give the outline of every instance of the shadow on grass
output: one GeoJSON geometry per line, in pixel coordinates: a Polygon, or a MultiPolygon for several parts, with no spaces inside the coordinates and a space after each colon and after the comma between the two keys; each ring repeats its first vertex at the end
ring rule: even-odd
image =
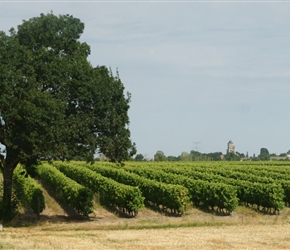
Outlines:
{"type": "Polygon", "coordinates": [[[176,212],[169,210],[171,209],[164,208],[160,206],[156,206],[156,205],[151,203],[147,201],[145,201],[145,206],[153,211],[169,217],[180,217],[184,214],[176,212]]]}
{"type": "Polygon", "coordinates": [[[87,220],[88,218],[81,215],[71,206],[61,197],[50,187],[43,182],[40,181],[41,184],[46,191],[47,191],[48,195],[52,197],[55,201],[64,211],[67,216],[64,215],[64,217],[67,217],[71,219],[69,220],[87,220]]]}
{"type": "Polygon", "coordinates": [[[114,214],[121,218],[126,218],[130,219],[131,218],[135,218],[137,216],[137,212],[136,214],[134,213],[130,213],[124,209],[119,208],[108,203],[104,201],[99,201],[100,205],[104,207],[105,209],[113,214],[114,214]]]}
{"type": "Polygon", "coordinates": [[[25,212],[27,213],[23,214],[19,217],[17,217],[12,221],[6,225],[6,226],[18,228],[23,227],[35,226],[44,224],[48,223],[52,223],[56,224],[61,223],[80,223],[86,221],[83,219],[74,219],[65,215],[51,215],[53,216],[45,215],[40,215],[39,219],[36,218],[35,215],[29,212],[25,212]]]}
{"type": "Polygon", "coordinates": [[[230,212],[222,210],[220,210],[216,208],[212,208],[205,206],[199,205],[201,206],[196,206],[196,208],[206,213],[211,214],[217,216],[223,217],[226,216],[230,216],[231,214],[230,212]]]}
{"type": "Polygon", "coordinates": [[[244,206],[260,214],[267,215],[278,215],[280,214],[280,210],[274,209],[275,208],[270,208],[260,207],[257,205],[241,204],[244,206]]]}

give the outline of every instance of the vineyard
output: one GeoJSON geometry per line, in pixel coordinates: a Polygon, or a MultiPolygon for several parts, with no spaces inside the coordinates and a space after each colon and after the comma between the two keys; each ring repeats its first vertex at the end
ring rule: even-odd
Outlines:
{"type": "Polygon", "coordinates": [[[82,216],[88,216],[94,209],[93,205],[96,200],[106,206],[132,217],[136,216],[141,208],[145,206],[165,214],[182,215],[192,206],[213,213],[230,214],[239,206],[246,206],[258,212],[269,214],[276,214],[290,204],[290,164],[286,162],[192,162],[188,163],[156,162],[127,162],[121,165],[105,162],[97,162],[93,164],[82,162],[63,162],[57,161],[52,163],[43,163],[36,168],[37,175],[35,179],[31,178],[21,166],[17,167],[14,177],[14,189],[22,204],[31,208],[37,216],[45,209],[45,201],[41,189],[41,185],[45,186],[56,196],[82,216]]]}

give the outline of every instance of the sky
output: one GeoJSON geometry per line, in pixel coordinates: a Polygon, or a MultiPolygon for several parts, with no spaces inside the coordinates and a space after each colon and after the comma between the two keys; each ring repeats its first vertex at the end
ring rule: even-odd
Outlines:
{"type": "Polygon", "coordinates": [[[0,1],[0,30],[7,32],[12,27],[17,28],[23,21],[52,11],[55,15],[70,14],[79,19],[86,25],[81,40],[89,44],[91,48],[89,60],[93,66],[104,65],[112,69],[114,74],[118,71],[125,88],[132,96],[129,110],[131,138],[136,144],[138,153],[152,159],[159,149],[167,156],[177,156],[184,152],[195,150],[205,153],[214,152],[226,153],[227,143],[232,140],[238,152],[258,155],[261,148],[267,148],[270,153],[280,154],[290,150],[290,26],[290,1],[280,1],[275,1],[0,1]]]}

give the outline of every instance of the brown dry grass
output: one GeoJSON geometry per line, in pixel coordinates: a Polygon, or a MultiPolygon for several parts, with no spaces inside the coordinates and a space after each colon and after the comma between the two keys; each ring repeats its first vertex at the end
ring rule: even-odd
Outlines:
{"type": "Polygon", "coordinates": [[[135,219],[121,218],[99,206],[88,221],[68,219],[64,212],[54,215],[50,209],[46,209],[39,222],[27,215],[21,217],[21,226],[18,220],[0,232],[0,249],[23,249],[27,250],[40,249],[126,249],[130,250],[135,249],[141,250],[146,249],[158,250],[171,249],[290,249],[290,210],[285,208],[280,215],[264,215],[247,208],[240,207],[230,216],[218,216],[195,209],[191,209],[184,217],[168,217],[144,208],[135,219]]]}
{"type": "Polygon", "coordinates": [[[92,227],[91,230],[70,230],[68,225],[64,231],[43,231],[41,227],[25,228],[7,228],[0,235],[0,248],[7,249],[103,249],[179,249],[290,249],[290,225],[243,225],[241,226],[196,227],[188,228],[181,228],[150,229],[136,230],[129,229],[117,230],[97,230],[92,227]]]}

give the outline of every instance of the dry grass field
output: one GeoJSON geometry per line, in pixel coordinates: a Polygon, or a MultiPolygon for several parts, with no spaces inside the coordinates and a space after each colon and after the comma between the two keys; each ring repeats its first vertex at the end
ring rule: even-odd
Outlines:
{"type": "Polygon", "coordinates": [[[68,225],[59,232],[56,227],[47,228],[43,231],[42,227],[24,228],[8,228],[1,233],[0,244],[0,249],[99,249],[195,249],[290,249],[290,225],[253,225],[232,226],[210,227],[177,228],[155,229],[131,230],[133,229],[113,230],[95,230],[92,224],[90,229],[83,229],[72,230],[68,225]]]}
{"type": "Polygon", "coordinates": [[[23,249],[27,250],[38,249],[126,249],[131,250],[136,249],[140,250],[145,249],[159,250],[170,249],[290,249],[290,212],[288,208],[283,210],[280,215],[265,215],[244,207],[240,207],[230,216],[220,216],[201,211],[193,208],[185,215],[181,217],[167,217],[144,207],[136,218],[122,218],[100,207],[95,210],[95,214],[91,216],[90,220],[82,220],[70,218],[60,208],[54,207],[53,211],[47,208],[41,217],[40,221],[35,220],[29,213],[16,220],[0,232],[0,249],[23,249]]]}

